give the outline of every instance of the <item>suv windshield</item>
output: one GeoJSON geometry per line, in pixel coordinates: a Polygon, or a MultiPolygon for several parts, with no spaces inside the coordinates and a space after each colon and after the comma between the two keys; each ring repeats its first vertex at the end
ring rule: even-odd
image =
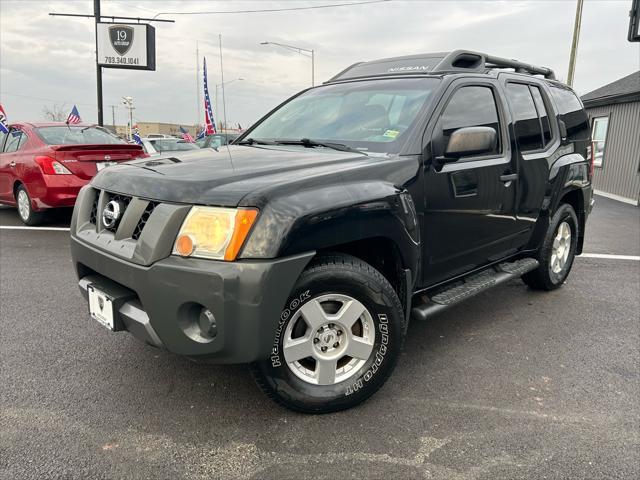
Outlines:
{"type": "Polygon", "coordinates": [[[292,99],[247,133],[244,138],[268,142],[307,139],[317,142],[334,142],[365,151],[393,153],[399,152],[403,134],[411,128],[423,107],[427,104],[439,80],[431,78],[403,78],[375,80],[329,85],[310,90],[292,99]]]}
{"type": "Polygon", "coordinates": [[[126,142],[104,129],[99,127],[83,127],[62,125],[61,126],[40,127],[35,129],[44,142],[50,145],[87,144],[122,144],[126,142]]]}

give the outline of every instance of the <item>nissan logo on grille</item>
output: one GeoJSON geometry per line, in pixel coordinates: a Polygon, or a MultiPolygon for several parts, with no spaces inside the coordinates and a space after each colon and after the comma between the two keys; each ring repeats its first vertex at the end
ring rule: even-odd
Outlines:
{"type": "Polygon", "coordinates": [[[105,207],[102,213],[102,221],[104,226],[109,229],[114,228],[117,224],[123,211],[123,204],[120,202],[115,200],[111,200],[105,207]]]}

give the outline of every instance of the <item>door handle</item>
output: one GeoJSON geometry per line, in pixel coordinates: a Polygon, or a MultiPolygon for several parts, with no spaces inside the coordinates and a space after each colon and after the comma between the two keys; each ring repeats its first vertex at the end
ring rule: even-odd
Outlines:
{"type": "Polygon", "coordinates": [[[500,176],[500,181],[505,182],[510,182],[517,179],[518,178],[518,174],[514,173],[512,174],[505,174],[500,176]]]}
{"type": "Polygon", "coordinates": [[[16,166],[16,162],[15,161],[11,161],[13,162],[10,162],[9,166],[12,167],[12,168],[16,166]]]}

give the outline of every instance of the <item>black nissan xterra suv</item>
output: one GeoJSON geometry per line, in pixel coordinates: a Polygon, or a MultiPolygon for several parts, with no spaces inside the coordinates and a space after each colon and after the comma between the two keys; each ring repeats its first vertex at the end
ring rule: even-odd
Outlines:
{"type": "Polygon", "coordinates": [[[233,145],[122,164],[102,170],[79,195],[71,225],[71,249],[82,293],[88,300],[91,317],[114,331],[126,330],[147,343],[196,360],[215,363],[249,363],[259,385],[275,402],[303,412],[330,412],[357,405],[383,385],[398,359],[409,320],[422,320],[481,291],[519,276],[534,289],[552,290],[562,285],[583,245],[586,219],[592,205],[589,122],[580,100],[569,87],[554,80],[552,70],[467,50],[356,63],[322,85],[297,94],[258,121],[233,145]]]}

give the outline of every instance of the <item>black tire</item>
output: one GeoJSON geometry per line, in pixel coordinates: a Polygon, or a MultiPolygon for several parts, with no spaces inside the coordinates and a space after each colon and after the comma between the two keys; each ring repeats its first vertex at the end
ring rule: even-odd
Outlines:
{"type": "Polygon", "coordinates": [[[579,233],[579,223],[575,212],[572,206],[568,204],[561,204],[557,211],[550,220],[549,227],[544,239],[541,247],[536,257],[540,264],[538,268],[522,276],[523,282],[533,289],[550,291],[558,288],[564,283],[570,272],[574,261],[579,233]],[[571,236],[568,255],[565,263],[559,272],[554,272],[551,265],[554,243],[559,227],[564,223],[568,224],[571,231],[571,236]]]}
{"type": "Polygon", "coordinates": [[[30,196],[24,185],[20,184],[15,191],[15,196],[16,204],[18,208],[18,214],[21,220],[25,225],[30,226],[34,226],[39,224],[43,221],[44,217],[44,213],[34,211],[32,205],[32,201],[30,196]],[[21,194],[24,194],[28,200],[27,205],[28,209],[23,215],[23,211],[21,211],[19,204],[19,199],[21,194]]]}
{"type": "MultiPolygon", "coordinates": [[[[259,387],[274,401],[292,410],[308,413],[326,413],[347,409],[364,401],[381,387],[392,372],[398,360],[406,331],[406,322],[401,304],[396,293],[384,276],[370,265],[355,257],[338,253],[318,256],[303,272],[295,285],[284,309],[275,336],[271,358],[251,364],[251,370],[259,387]],[[350,378],[332,384],[323,385],[313,384],[295,374],[285,359],[283,345],[288,327],[292,330],[300,326],[300,321],[306,332],[305,337],[314,335],[321,330],[312,329],[299,311],[309,303],[327,295],[347,296],[360,302],[367,310],[357,321],[364,332],[365,318],[369,326],[366,331],[373,331],[373,347],[367,359],[360,360],[347,356],[341,357],[338,363],[348,361],[365,362],[358,367],[353,366],[350,378]]],[[[313,348],[327,348],[316,345],[314,340],[310,347],[315,356],[300,360],[310,362],[318,369],[317,351],[313,348]]],[[[326,303],[318,303],[325,313],[331,307],[331,300],[326,303]]],[[[338,315],[344,307],[344,303],[331,312],[338,315]]],[[[335,355],[342,354],[338,348],[335,355]]],[[[350,346],[349,340],[343,346],[350,346]]],[[[355,323],[351,330],[358,327],[355,323]]]]}

